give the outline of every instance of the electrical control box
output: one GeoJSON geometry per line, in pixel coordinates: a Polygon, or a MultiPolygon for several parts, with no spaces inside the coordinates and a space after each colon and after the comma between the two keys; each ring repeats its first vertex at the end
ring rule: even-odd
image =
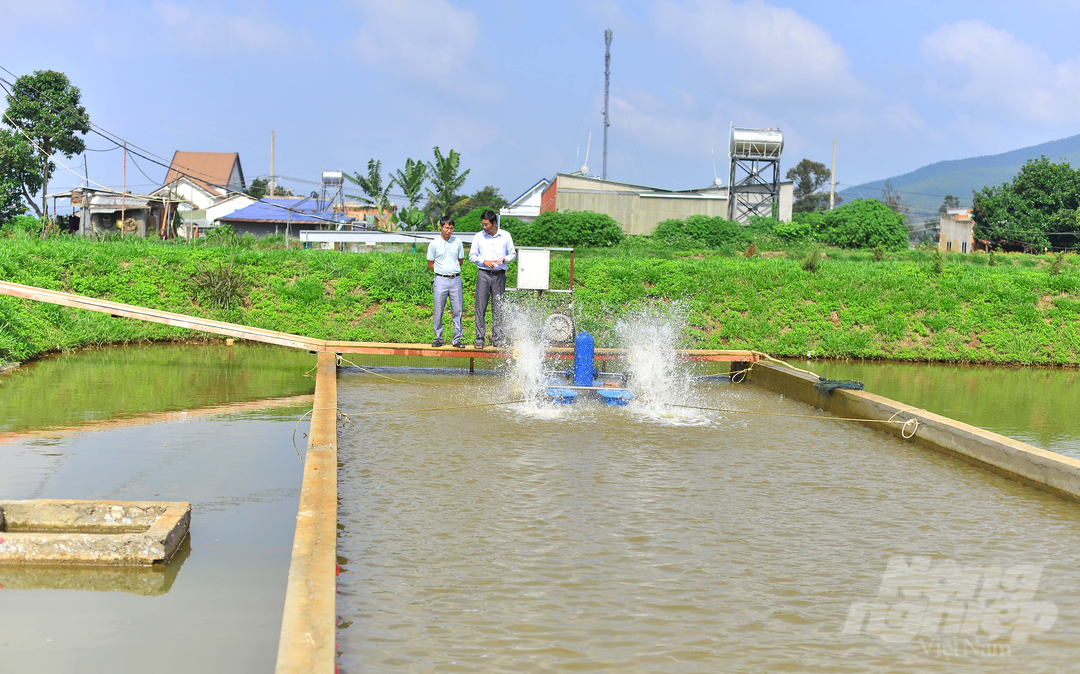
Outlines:
{"type": "Polygon", "coordinates": [[[517,248],[517,289],[544,290],[549,290],[550,250],[537,248],[517,248]]]}

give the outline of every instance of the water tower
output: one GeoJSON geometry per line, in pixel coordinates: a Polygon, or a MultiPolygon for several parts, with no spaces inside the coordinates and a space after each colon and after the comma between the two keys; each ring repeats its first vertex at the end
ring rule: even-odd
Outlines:
{"type": "Polygon", "coordinates": [[[774,216],[774,206],[779,204],[780,157],[783,147],[783,136],[779,129],[755,129],[732,127],[730,133],[730,171],[728,201],[728,219],[746,224],[751,216],[774,216]]]}
{"type": "Polygon", "coordinates": [[[343,172],[339,170],[323,170],[321,177],[321,192],[318,205],[318,210],[322,211],[331,210],[337,211],[344,215],[344,195],[343,191],[344,183],[344,179],[343,172]]]}

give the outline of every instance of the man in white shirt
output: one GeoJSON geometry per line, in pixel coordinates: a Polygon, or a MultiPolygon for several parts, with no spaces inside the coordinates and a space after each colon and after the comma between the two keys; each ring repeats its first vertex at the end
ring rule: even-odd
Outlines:
{"type": "Polygon", "coordinates": [[[492,344],[497,347],[506,346],[506,336],[503,332],[502,303],[506,282],[505,278],[509,263],[516,258],[516,253],[510,233],[499,228],[496,212],[486,209],[480,218],[483,231],[476,233],[472,242],[469,259],[478,266],[475,299],[475,315],[476,333],[474,348],[483,350],[485,343],[485,313],[490,300],[492,312],[492,344]]]}
{"type": "Polygon", "coordinates": [[[464,252],[462,242],[452,235],[455,228],[455,221],[450,216],[443,216],[440,221],[440,237],[434,239],[428,247],[427,254],[428,268],[436,273],[433,284],[434,306],[434,336],[432,347],[441,347],[443,343],[442,335],[443,331],[442,321],[447,297],[450,301],[454,329],[452,345],[457,348],[462,348],[463,330],[462,321],[463,299],[463,291],[461,275],[461,264],[464,258],[464,252]]]}

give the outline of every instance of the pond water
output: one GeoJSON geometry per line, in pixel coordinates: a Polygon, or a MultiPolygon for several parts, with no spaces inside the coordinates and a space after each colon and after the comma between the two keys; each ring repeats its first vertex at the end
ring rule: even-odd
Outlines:
{"type": "MultiPolygon", "coordinates": [[[[415,414],[370,414],[410,409],[493,403],[518,397],[499,378],[390,373],[403,383],[353,369],[340,371],[339,404],[355,425],[339,431],[339,539],[340,572],[338,602],[341,671],[1069,671],[1080,661],[1080,507],[848,421],[688,411],[645,404],[551,408],[523,403],[415,414]],[[932,577],[938,597],[961,603],[964,626],[947,622],[921,628],[920,617],[933,598],[920,593],[932,577]],[[1021,610],[1030,622],[1040,609],[1040,633],[1028,636],[1017,626],[1021,610]],[[884,605],[886,622],[861,622],[868,604],[884,605]],[[899,568],[915,570],[895,597],[888,592],[899,568]],[[949,594],[976,578],[979,590],[970,597],[949,594]]],[[[825,416],[799,404],[754,388],[699,382],[680,391],[680,403],[787,414],[825,416]]]]}
{"type": "Polygon", "coordinates": [[[812,361],[792,364],[831,378],[862,380],[868,391],[1047,449],[1080,459],[1080,368],[1064,368],[942,365],[919,363],[897,363],[854,361],[812,361]]]}
{"type": "MultiPolygon", "coordinates": [[[[251,345],[162,345],[91,350],[43,359],[0,377],[0,499],[49,498],[190,501],[193,505],[190,540],[166,569],[113,569],[0,567],[0,672],[270,672],[275,661],[303,467],[290,438],[296,419],[310,407],[313,380],[302,376],[316,361],[306,353],[251,345]]],[[[296,434],[302,453],[306,422],[296,434]]]]}

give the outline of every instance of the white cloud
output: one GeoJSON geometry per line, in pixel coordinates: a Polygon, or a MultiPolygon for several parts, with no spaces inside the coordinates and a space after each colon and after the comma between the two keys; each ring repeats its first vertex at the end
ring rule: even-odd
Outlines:
{"type": "Polygon", "coordinates": [[[364,17],[361,30],[353,40],[353,51],[360,61],[370,66],[388,69],[396,73],[447,86],[454,85],[449,80],[460,73],[469,65],[480,34],[479,21],[474,13],[458,8],[446,0],[358,0],[364,17]]]}
{"type": "Polygon", "coordinates": [[[1060,124],[1080,121],[1080,58],[1054,62],[1041,47],[1021,41],[1008,32],[976,20],[943,25],[921,41],[921,53],[926,60],[938,69],[939,77],[936,82],[941,94],[983,109],[1008,112],[1011,118],[1035,123],[1060,124]]]}
{"type": "Polygon", "coordinates": [[[298,48],[311,47],[314,43],[310,35],[305,32],[295,30],[279,22],[229,14],[215,10],[157,2],[154,7],[170,38],[167,42],[172,48],[207,55],[239,54],[252,53],[261,55],[289,53],[298,48]]]}
{"type": "Polygon", "coordinates": [[[744,96],[759,98],[783,97],[816,98],[837,96],[855,88],[856,84],[848,69],[848,58],[842,47],[833,40],[827,32],[792,9],[776,7],[760,0],[737,2],[729,0],[658,0],[653,9],[656,26],[671,44],[690,47],[704,58],[708,68],[724,77],[716,82],[717,87],[731,87],[744,96]]]}

